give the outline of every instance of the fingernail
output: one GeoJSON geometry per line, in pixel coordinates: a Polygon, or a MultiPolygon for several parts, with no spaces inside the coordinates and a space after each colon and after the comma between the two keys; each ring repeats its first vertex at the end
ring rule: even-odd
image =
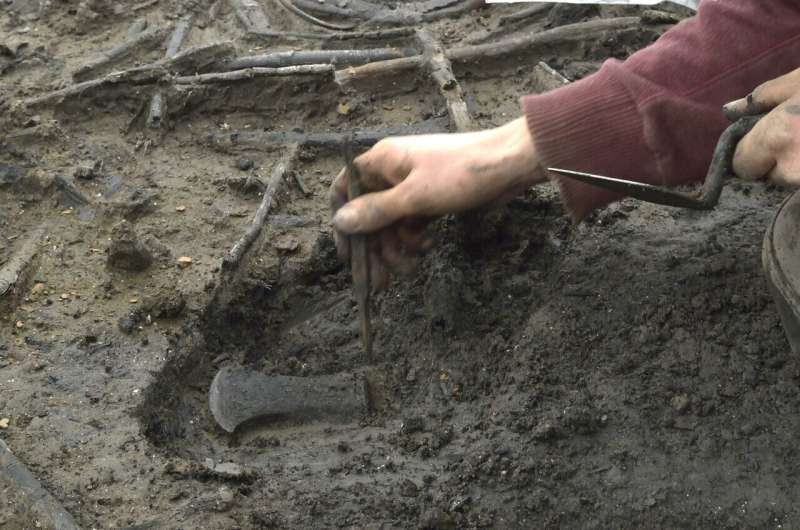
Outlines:
{"type": "Polygon", "coordinates": [[[729,120],[733,121],[739,118],[745,109],[747,104],[746,98],[742,98],[725,104],[722,108],[724,114],[729,120]]]}
{"type": "Polygon", "coordinates": [[[350,233],[354,231],[356,220],[357,222],[357,216],[355,211],[350,205],[346,205],[340,208],[333,218],[333,222],[337,229],[343,232],[350,233]]]}

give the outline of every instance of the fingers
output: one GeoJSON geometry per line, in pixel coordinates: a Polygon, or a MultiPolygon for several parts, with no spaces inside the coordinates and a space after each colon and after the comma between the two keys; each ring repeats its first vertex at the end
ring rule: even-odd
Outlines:
{"type": "Polygon", "coordinates": [[[783,76],[766,82],[756,88],[751,94],[744,98],[729,103],[723,106],[723,111],[728,120],[735,121],[743,116],[761,114],[770,110],[789,99],[800,90],[800,68],[783,76]]]}
{"type": "Polygon", "coordinates": [[[349,202],[340,208],[334,216],[333,221],[335,228],[347,234],[353,234],[377,231],[391,224],[399,219],[413,214],[408,201],[405,186],[401,184],[387,190],[363,195],[349,202]]]}
{"type": "Polygon", "coordinates": [[[380,191],[400,182],[412,171],[412,161],[407,149],[402,144],[402,139],[394,138],[388,138],[380,141],[367,151],[353,160],[361,172],[362,183],[365,189],[371,191],[380,191]]]}
{"type": "Polygon", "coordinates": [[[778,146],[777,140],[773,138],[774,132],[770,126],[770,121],[766,117],[756,125],[751,132],[740,141],[735,152],[733,160],[733,172],[742,179],[755,180],[766,177],[776,166],[776,150],[778,146]]]}
{"type": "MultiPolygon", "coordinates": [[[[347,178],[347,171],[343,168],[335,178],[331,186],[329,193],[329,202],[332,215],[335,215],[338,210],[347,202],[347,189],[348,185],[347,178]]],[[[350,250],[349,240],[346,235],[334,227],[334,239],[336,246],[339,260],[344,263],[349,262],[350,250]]]]}

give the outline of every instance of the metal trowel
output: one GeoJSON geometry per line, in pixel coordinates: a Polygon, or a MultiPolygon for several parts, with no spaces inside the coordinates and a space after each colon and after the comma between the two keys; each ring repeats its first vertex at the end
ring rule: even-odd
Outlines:
{"type": "Polygon", "coordinates": [[[728,127],[721,135],[714,152],[702,190],[698,193],[685,193],[659,186],[644,183],[558,168],[547,168],[550,172],[647,202],[669,206],[699,210],[711,210],[717,205],[727,176],[732,173],[732,161],[739,140],[749,133],[762,116],[743,117],[728,127]]]}

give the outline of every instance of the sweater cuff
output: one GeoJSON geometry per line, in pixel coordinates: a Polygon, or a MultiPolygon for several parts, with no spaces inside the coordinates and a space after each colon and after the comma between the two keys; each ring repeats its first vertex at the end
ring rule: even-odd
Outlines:
{"type": "MultiPolygon", "coordinates": [[[[544,94],[526,96],[521,99],[522,109],[543,167],[555,167],[633,180],[650,180],[658,174],[655,158],[645,141],[642,119],[633,100],[621,84],[614,80],[613,73],[620,64],[610,60],[595,74],[566,86],[544,94]]],[[[550,178],[557,184],[565,204],[574,221],[580,221],[594,209],[620,199],[622,195],[550,173],[550,178]]]]}

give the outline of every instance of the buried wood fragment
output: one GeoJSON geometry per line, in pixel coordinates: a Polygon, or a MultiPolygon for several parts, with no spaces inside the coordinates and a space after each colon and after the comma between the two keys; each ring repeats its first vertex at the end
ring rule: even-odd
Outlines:
{"type": "Polygon", "coordinates": [[[13,310],[16,303],[24,294],[26,284],[39,251],[40,245],[45,233],[45,228],[41,227],[33,231],[19,248],[0,269],[0,311],[13,310]]]}
{"type": "MultiPolygon", "coordinates": [[[[178,53],[189,34],[194,19],[194,15],[189,15],[177,23],[168,41],[165,56],[166,59],[174,58],[178,53]]],[[[146,124],[149,128],[160,128],[163,118],[166,113],[166,100],[160,90],[152,96],[148,113],[146,124]]]]}
{"type": "Polygon", "coordinates": [[[292,169],[299,147],[296,143],[290,147],[283,159],[273,169],[261,202],[251,223],[245,233],[236,243],[222,261],[222,270],[233,271],[238,267],[243,257],[260,234],[266,221],[276,193],[285,176],[292,169]]]}
{"type": "Polygon", "coordinates": [[[174,57],[162,59],[156,62],[120,71],[110,73],[103,77],[70,85],[64,88],[27,99],[20,102],[22,106],[32,107],[53,102],[58,102],[71,97],[77,96],[98,88],[117,84],[134,85],[145,85],[168,81],[173,73],[183,73],[203,71],[216,63],[228,58],[233,52],[234,48],[231,42],[221,42],[192,47],[178,53],[174,57]]]}
{"type": "Polygon", "coordinates": [[[331,42],[353,40],[369,40],[382,41],[412,36],[414,33],[414,29],[410,27],[401,27],[388,29],[352,32],[321,33],[307,32],[254,31],[248,33],[247,37],[253,40],[287,41],[298,40],[317,40],[331,42]]]}
{"type": "Polygon", "coordinates": [[[141,48],[144,48],[158,42],[163,42],[169,32],[169,28],[163,27],[160,27],[142,31],[127,39],[122,43],[102,53],[98,56],[82,66],[71,75],[75,81],[83,81],[92,77],[102,68],[115,64],[122,60],[141,48]]]}
{"type": "Polygon", "coordinates": [[[452,129],[458,132],[466,132],[473,129],[473,122],[466,105],[460,85],[454,76],[450,62],[446,57],[443,47],[427,30],[418,30],[417,39],[422,47],[426,68],[438,86],[440,94],[445,98],[452,129]]]}
{"type": "Polygon", "coordinates": [[[502,26],[506,24],[519,21],[531,17],[548,13],[554,4],[552,3],[536,3],[536,4],[513,13],[502,15],[498,18],[498,25],[502,26]]]}
{"type": "Polygon", "coordinates": [[[343,25],[327,22],[316,17],[308,13],[294,5],[291,0],[277,0],[279,4],[292,13],[309,22],[318,26],[328,29],[343,31],[351,30],[355,28],[355,24],[343,25]]]}
{"type": "Polygon", "coordinates": [[[236,13],[237,17],[246,31],[252,31],[265,30],[271,26],[264,13],[262,6],[255,0],[229,0],[236,13]]]}
{"type": "MultiPolygon", "coordinates": [[[[539,32],[531,31],[492,43],[457,47],[445,51],[445,56],[453,63],[465,64],[489,58],[496,58],[514,53],[539,54],[555,46],[601,38],[609,33],[633,31],[640,27],[640,17],[620,17],[608,19],[598,19],[562,26],[539,32]]],[[[425,63],[422,55],[401,58],[375,62],[336,71],[336,81],[341,85],[346,85],[359,80],[380,76],[397,75],[405,71],[417,69],[425,63]]]]}
{"type": "Polygon", "coordinates": [[[128,40],[133,38],[142,32],[147,28],[148,23],[146,18],[139,18],[134,21],[129,27],[127,31],[126,36],[128,40]]]}
{"type": "Polygon", "coordinates": [[[215,72],[177,77],[172,80],[176,84],[193,84],[222,83],[253,79],[256,77],[278,77],[298,75],[318,75],[333,78],[334,72],[334,66],[320,64],[318,65],[304,65],[274,68],[265,68],[259,67],[249,68],[227,72],[215,72]]]}
{"type": "Polygon", "coordinates": [[[0,440],[0,484],[4,492],[9,493],[14,509],[36,522],[36,527],[51,528],[61,530],[79,530],[79,527],[74,519],[54,497],[49,493],[18,458],[14,455],[6,443],[0,440]]]}
{"type": "Polygon", "coordinates": [[[396,48],[378,48],[363,50],[296,50],[270,53],[261,55],[242,57],[230,61],[224,65],[226,70],[235,70],[256,67],[279,67],[314,64],[355,65],[360,65],[372,62],[399,58],[416,54],[414,50],[403,50],[396,48]]]}
{"type": "Polygon", "coordinates": [[[434,6],[435,2],[429,2],[429,7],[425,9],[422,15],[422,21],[429,22],[446,18],[452,18],[485,6],[485,0],[460,0],[459,2],[441,8],[434,6]]]}

